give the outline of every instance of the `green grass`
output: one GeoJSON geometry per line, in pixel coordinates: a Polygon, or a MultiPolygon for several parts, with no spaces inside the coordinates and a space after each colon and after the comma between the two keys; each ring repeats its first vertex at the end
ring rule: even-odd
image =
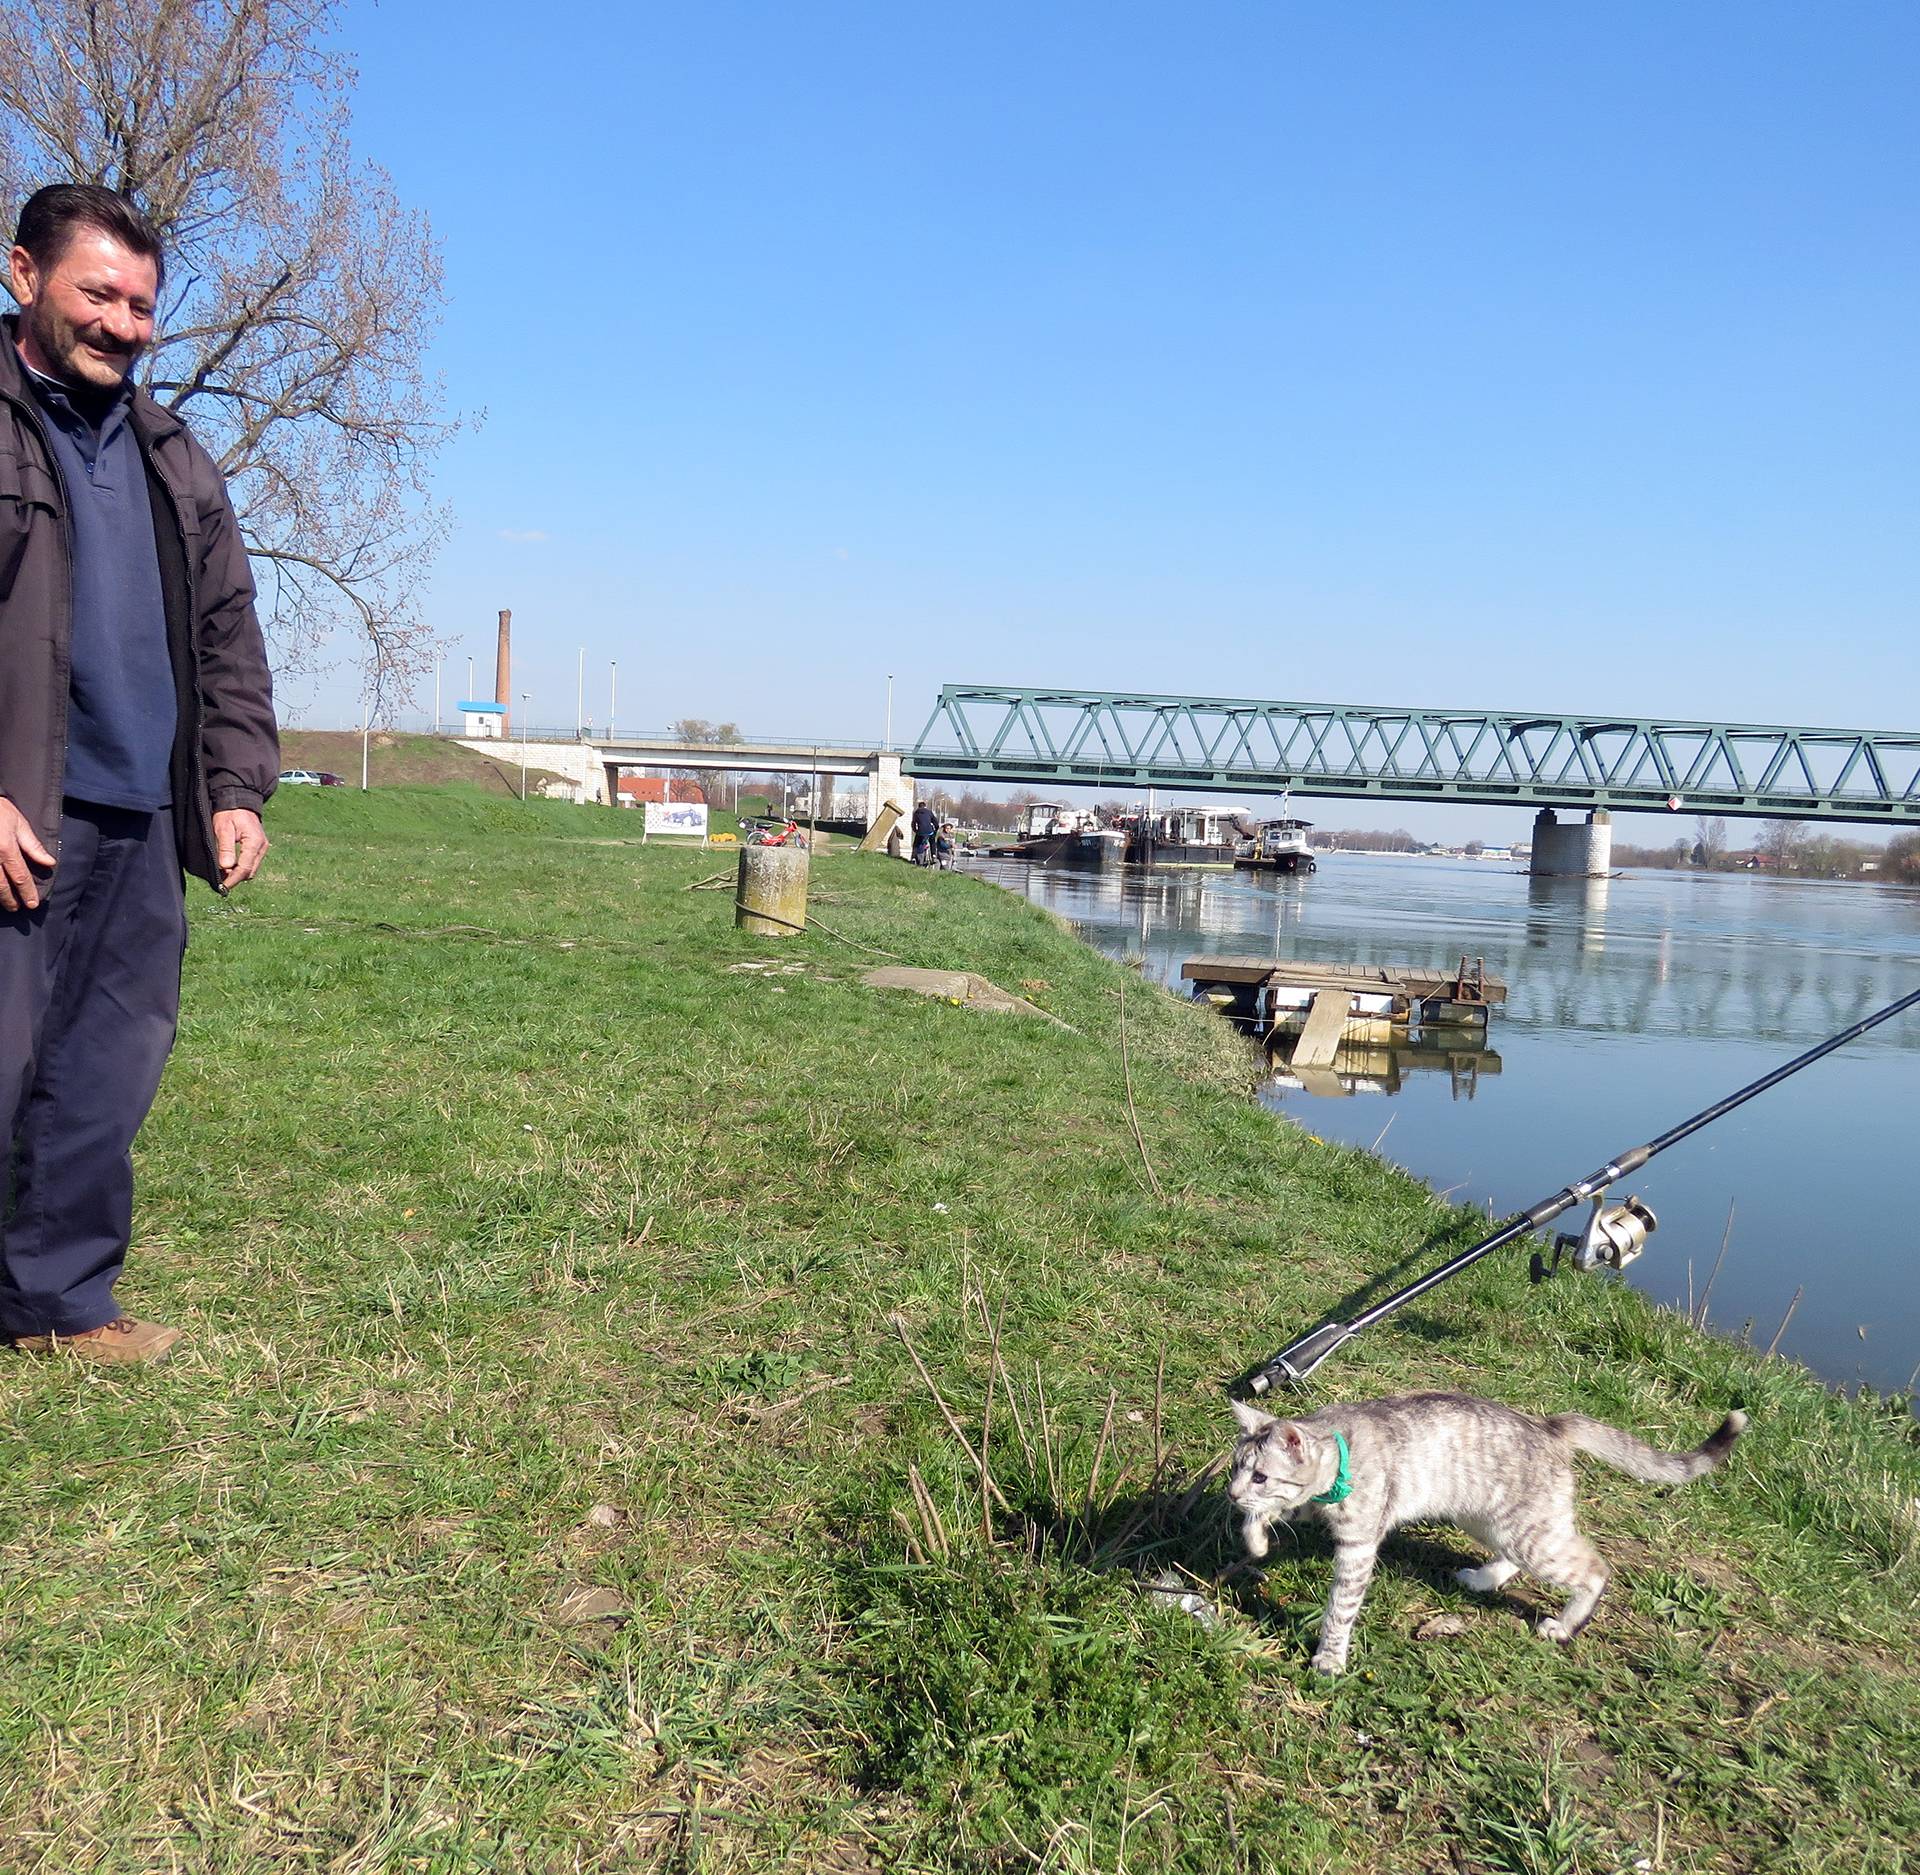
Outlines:
{"type": "Polygon", "coordinates": [[[1364,1154],[1318,1146],[1251,1103],[1247,1057],[1224,1026],[1092,954],[1043,913],[970,880],[842,854],[815,863],[813,910],[833,930],[774,944],[732,930],[728,892],[688,890],[731,858],[636,843],[631,815],[465,793],[309,791],[274,803],[267,873],[231,905],[196,894],[182,1042],[146,1134],[127,1303],[190,1331],[179,1359],[136,1374],[17,1359],[0,1370],[0,1869],[57,1871],[902,1870],[1897,1870],[1920,1835],[1915,1428],[1903,1403],[1837,1400],[1799,1369],[1696,1334],[1615,1283],[1527,1284],[1523,1254],[1482,1265],[1330,1362],[1316,1398],[1459,1386],[1546,1411],[1577,1407],[1688,1445],[1741,1402],[1755,1425],[1722,1474],[1671,1494],[1591,1471],[1587,1519],[1617,1572],[1596,1624],[1567,1652],[1530,1635],[1530,1593],[1475,1599],[1448,1577],[1470,1549],[1449,1531],[1412,1532],[1390,1548],[1338,1683],[1306,1668],[1330,1557],[1315,1535],[1221,1586],[1211,1627],[1140,1591],[1138,1576],[1176,1566],[1209,1583],[1232,1561],[1211,1491],[1185,1487],[1230,1435],[1220,1385],[1386,1270],[1414,1267],[1484,1228],[1364,1154]],[[873,956],[979,971],[1057,1014],[1068,1029],[864,988],[873,956]],[[1119,1031],[1123,989],[1134,1089],[1157,1196],[1128,1125],[1119,1031]],[[910,1359],[909,1341],[960,1425],[965,1451],[910,1359]],[[982,1422],[997,1498],[981,1504],[982,1422]],[[1437,1613],[1465,1631],[1416,1639],[1437,1613]]]}

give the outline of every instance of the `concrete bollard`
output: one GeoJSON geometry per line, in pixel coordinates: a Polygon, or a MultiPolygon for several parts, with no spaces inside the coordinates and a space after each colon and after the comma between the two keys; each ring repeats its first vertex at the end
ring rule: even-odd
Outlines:
{"type": "Polygon", "coordinates": [[[740,851],[736,895],[736,927],[767,937],[790,937],[799,934],[805,925],[809,862],[809,854],[804,848],[749,846],[740,851]]]}

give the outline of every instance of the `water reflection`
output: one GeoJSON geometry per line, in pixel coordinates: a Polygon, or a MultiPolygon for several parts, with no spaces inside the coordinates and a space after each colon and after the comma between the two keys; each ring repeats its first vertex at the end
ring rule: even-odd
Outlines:
{"type": "MultiPolygon", "coordinates": [[[[1599,1034],[1812,1042],[1858,1020],[1920,980],[1920,897],[1883,886],[1773,881],[1753,876],[1642,873],[1590,880],[1536,880],[1489,864],[1333,854],[1310,879],[1199,870],[1077,872],[1005,862],[979,864],[977,871],[1074,922],[1102,950],[1141,958],[1162,981],[1175,985],[1187,957],[1206,951],[1378,965],[1401,964],[1452,969],[1463,955],[1509,982],[1509,1001],[1495,1021],[1599,1034]]],[[[1920,1048],[1920,1025],[1907,1021],[1867,1038],[1868,1046],[1920,1048]]]]}
{"type": "Polygon", "coordinates": [[[1294,1068],[1290,1062],[1295,1038],[1274,1036],[1266,1048],[1272,1070],[1261,1092],[1272,1099],[1294,1091],[1321,1097],[1344,1097],[1364,1094],[1397,1095],[1415,1073],[1445,1074],[1451,1099],[1472,1100],[1479,1090],[1481,1077],[1499,1075],[1503,1064],[1497,1050],[1430,1032],[1412,1035],[1400,1031],[1389,1037],[1343,1043],[1328,1068],[1294,1068]]]}
{"type": "Polygon", "coordinates": [[[1535,949],[1571,948],[1586,956],[1599,956],[1606,948],[1606,915],[1613,882],[1612,877],[1574,878],[1534,878],[1526,878],[1527,903],[1526,940],[1535,949]]]}

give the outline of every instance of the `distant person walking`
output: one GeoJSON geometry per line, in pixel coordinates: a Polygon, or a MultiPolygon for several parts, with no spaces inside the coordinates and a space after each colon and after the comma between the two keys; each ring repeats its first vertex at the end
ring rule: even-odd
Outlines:
{"type": "Polygon", "coordinates": [[[938,818],[928,803],[922,802],[916,805],[911,818],[911,829],[913,838],[912,859],[914,864],[923,866],[932,863],[933,843],[938,830],[938,818]]]}
{"type": "Polygon", "coordinates": [[[132,1142],[150,1107],[174,1039],[186,929],[182,867],[224,892],[254,875],[268,846],[259,815],[279,769],[270,679],[245,550],[220,471],[179,420],[128,379],[151,339],[164,262],[156,231],[124,197],[94,186],[51,186],[26,202],[9,262],[19,313],[0,320],[0,1102],[9,1144],[0,1198],[0,1338],[27,1352],[56,1349],[113,1362],[160,1360],[179,1331],[123,1314],[113,1296],[132,1234],[132,1142]]]}

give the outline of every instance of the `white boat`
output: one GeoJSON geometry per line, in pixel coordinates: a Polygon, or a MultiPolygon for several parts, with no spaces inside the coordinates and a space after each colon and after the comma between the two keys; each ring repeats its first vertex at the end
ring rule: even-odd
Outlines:
{"type": "Polygon", "coordinates": [[[1313,824],[1284,813],[1279,817],[1261,822],[1252,838],[1244,843],[1234,855],[1235,869],[1286,873],[1317,871],[1317,864],[1308,845],[1307,830],[1313,824]]]}

